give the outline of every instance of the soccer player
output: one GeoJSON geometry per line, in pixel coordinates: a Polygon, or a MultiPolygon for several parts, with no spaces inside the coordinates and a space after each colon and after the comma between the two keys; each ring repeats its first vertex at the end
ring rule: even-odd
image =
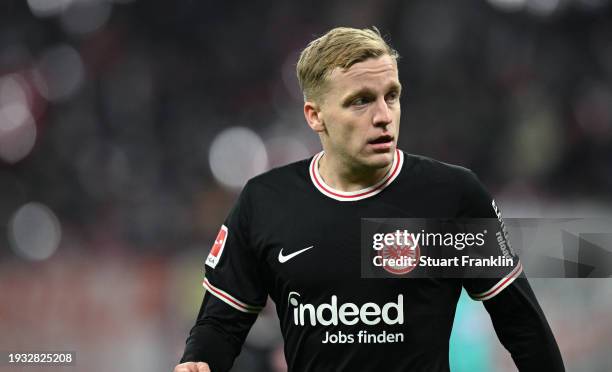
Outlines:
{"type": "Polygon", "coordinates": [[[203,282],[206,291],[196,323],[190,333],[182,359],[175,372],[200,371],[229,371],[249,330],[269,295],[276,305],[285,344],[285,353],[289,371],[449,371],[449,342],[457,301],[463,287],[474,299],[482,301],[490,315],[497,335],[521,371],[563,371],[564,367],[556,341],[517,260],[503,278],[461,279],[412,278],[370,279],[361,277],[360,222],[365,217],[402,218],[435,218],[439,217],[496,218],[498,213],[490,196],[470,170],[401,151],[396,146],[399,134],[401,85],[398,77],[397,54],[383,39],[377,29],[335,28],[310,43],[301,54],[297,67],[298,78],[305,98],[304,114],[309,126],[319,135],[324,150],[311,158],[272,170],[249,181],[223,225],[205,262],[206,272],[203,282]]]}

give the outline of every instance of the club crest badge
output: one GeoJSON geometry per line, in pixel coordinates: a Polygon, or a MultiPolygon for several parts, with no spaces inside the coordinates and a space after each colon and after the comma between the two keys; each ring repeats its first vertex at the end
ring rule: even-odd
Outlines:
{"type": "Polygon", "coordinates": [[[392,274],[397,275],[403,275],[412,271],[418,264],[420,256],[420,247],[410,236],[405,245],[396,244],[386,245],[376,253],[383,259],[381,260],[383,269],[392,274]]]}

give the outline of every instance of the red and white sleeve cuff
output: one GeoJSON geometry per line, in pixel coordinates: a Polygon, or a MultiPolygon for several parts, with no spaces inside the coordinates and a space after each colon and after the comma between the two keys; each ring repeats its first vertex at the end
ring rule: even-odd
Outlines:
{"type": "Polygon", "coordinates": [[[248,313],[252,313],[257,314],[262,310],[263,306],[256,306],[247,304],[237,299],[228,293],[216,287],[209,282],[207,278],[204,278],[203,285],[209,293],[213,295],[230,306],[242,312],[248,313]]]}
{"type": "Polygon", "coordinates": [[[470,293],[468,290],[468,293],[472,299],[479,301],[484,301],[492,298],[498,294],[504,289],[512,283],[522,273],[523,269],[521,262],[519,261],[516,267],[507,275],[498,282],[492,287],[488,290],[480,293],[470,293]]]}

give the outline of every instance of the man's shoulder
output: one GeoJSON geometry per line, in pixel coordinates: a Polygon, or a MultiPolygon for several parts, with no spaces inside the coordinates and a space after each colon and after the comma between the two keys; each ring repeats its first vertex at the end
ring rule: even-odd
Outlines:
{"type": "Polygon", "coordinates": [[[408,168],[409,170],[408,174],[412,177],[424,177],[431,181],[438,181],[459,182],[457,181],[469,182],[476,179],[475,173],[470,169],[463,166],[442,161],[422,155],[412,154],[404,152],[404,167],[408,168]]]}
{"type": "Polygon", "coordinates": [[[284,189],[288,192],[287,187],[292,188],[301,183],[308,175],[308,168],[312,157],[273,168],[250,179],[247,184],[247,187],[251,189],[255,188],[256,189],[284,189]]]}

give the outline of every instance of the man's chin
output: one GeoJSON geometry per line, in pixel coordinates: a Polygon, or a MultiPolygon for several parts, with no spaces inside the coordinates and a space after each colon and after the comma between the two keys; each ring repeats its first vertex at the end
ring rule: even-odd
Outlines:
{"type": "Polygon", "coordinates": [[[393,151],[383,152],[370,154],[367,158],[367,163],[369,167],[376,168],[384,168],[388,167],[393,163],[395,152],[394,148],[393,151]]]}

